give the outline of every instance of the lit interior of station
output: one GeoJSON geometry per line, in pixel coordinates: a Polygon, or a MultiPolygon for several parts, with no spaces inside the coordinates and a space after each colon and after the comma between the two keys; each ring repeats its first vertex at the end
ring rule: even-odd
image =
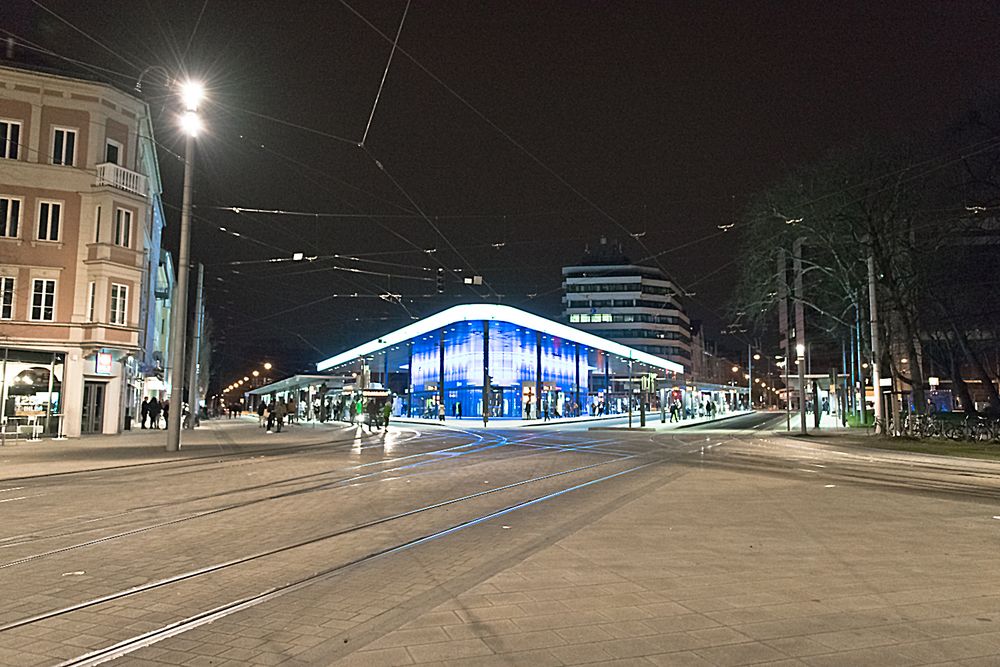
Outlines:
{"type": "Polygon", "coordinates": [[[317,363],[317,372],[357,378],[356,389],[377,385],[391,392],[394,415],[406,417],[434,417],[443,403],[447,416],[482,417],[485,404],[490,419],[537,419],[546,412],[553,418],[622,413],[628,411],[628,396],[640,390],[641,385],[654,396],[683,384],[682,365],[506,305],[470,304],[453,307],[317,363]]]}

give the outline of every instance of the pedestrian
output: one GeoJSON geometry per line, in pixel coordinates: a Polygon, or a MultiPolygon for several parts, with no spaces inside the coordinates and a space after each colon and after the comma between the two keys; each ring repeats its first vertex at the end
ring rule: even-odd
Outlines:
{"type": "Polygon", "coordinates": [[[392,408],[388,401],[383,404],[382,409],[382,420],[384,427],[388,430],[389,423],[392,412],[392,408]]]}
{"type": "Polygon", "coordinates": [[[272,433],[274,424],[276,418],[275,407],[275,402],[267,403],[265,410],[266,422],[266,433],[272,433]]]}
{"type": "Polygon", "coordinates": [[[170,402],[169,400],[165,400],[162,405],[162,409],[164,421],[169,429],[169,416],[170,402]]]}
{"type": "Polygon", "coordinates": [[[360,426],[364,412],[364,405],[362,397],[358,397],[356,401],[353,406],[355,415],[354,419],[352,419],[352,424],[355,418],[360,426]]]}
{"type": "Polygon", "coordinates": [[[267,406],[265,401],[261,400],[258,406],[256,411],[259,419],[259,428],[264,428],[266,421],[266,410],[267,406]]]}
{"type": "Polygon", "coordinates": [[[157,398],[154,395],[150,400],[148,405],[150,420],[150,428],[155,429],[159,429],[159,419],[161,411],[161,406],[157,398]]]}
{"type": "Polygon", "coordinates": [[[526,421],[531,419],[531,402],[530,400],[525,403],[525,408],[524,412],[526,421]]]}
{"type": "Polygon", "coordinates": [[[369,432],[379,429],[379,409],[375,399],[370,398],[365,406],[366,416],[367,414],[368,428],[369,432]]]}
{"type": "Polygon", "coordinates": [[[438,403],[437,409],[438,417],[438,421],[444,422],[445,420],[446,409],[445,408],[444,403],[438,403]]]}
{"type": "Polygon", "coordinates": [[[289,397],[286,407],[288,416],[288,421],[290,425],[293,421],[297,422],[297,406],[293,397],[289,397]]]}
{"type": "Polygon", "coordinates": [[[455,409],[456,417],[461,420],[463,414],[462,409],[462,403],[458,401],[455,405],[455,409]]]}
{"type": "Polygon", "coordinates": [[[149,397],[144,397],[141,403],[140,409],[141,421],[141,429],[146,429],[146,422],[149,416],[149,397]]]}
{"type": "Polygon", "coordinates": [[[543,418],[543,421],[549,421],[550,416],[549,412],[548,401],[543,401],[541,405],[541,409],[543,418]]]}
{"type": "Polygon", "coordinates": [[[275,400],[275,414],[276,430],[279,434],[282,429],[283,423],[287,410],[284,402],[280,400],[275,400]]]}
{"type": "Polygon", "coordinates": [[[678,412],[679,414],[679,409],[676,401],[672,401],[669,406],[670,418],[671,423],[679,421],[678,412]]]}

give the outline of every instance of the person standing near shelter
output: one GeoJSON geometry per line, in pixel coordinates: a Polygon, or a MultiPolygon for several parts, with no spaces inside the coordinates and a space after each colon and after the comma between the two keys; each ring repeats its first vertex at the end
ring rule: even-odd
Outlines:
{"type": "Polygon", "coordinates": [[[259,419],[259,428],[264,428],[266,421],[266,402],[263,400],[261,400],[258,406],[256,411],[259,419]]]}
{"type": "Polygon", "coordinates": [[[392,412],[392,407],[387,400],[382,407],[382,422],[387,432],[388,428],[390,419],[392,412]]]}
{"type": "Polygon", "coordinates": [[[276,431],[280,433],[282,429],[284,419],[287,412],[285,403],[279,399],[275,399],[274,410],[276,426],[276,431]]]}
{"type": "Polygon", "coordinates": [[[161,411],[161,406],[157,398],[155,396],[150,399],[148,408],[150,420],[150,428],[155,429],[159,429],[159,419],[161,411]]]}
{"type": "Polygon", "coordinates": [[[141,429],[146,429],[146,422],[149,416],[149,397],[144,397],[141,403],[140,409],[141,423],[141,429]]]}

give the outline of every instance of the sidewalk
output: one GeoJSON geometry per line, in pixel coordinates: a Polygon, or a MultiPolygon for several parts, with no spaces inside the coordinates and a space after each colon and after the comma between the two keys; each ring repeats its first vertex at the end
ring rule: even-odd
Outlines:
{"type": "MultiPolygon", "coordinates": [[[[717,422],[723,422],[730,419],[756,413],[752,410],[744,410],[731,412],[711,417],[706,416],[687,419],[677,422],[670,422],[668,417],[666,422],[661,422],[659,413],[647,414],[646,427],[639,426],[640,420],[638,413],[633,415],[633,426],[631,430],[654,431],[665,431],[682,429],[702,424],[717,422]]],[[[593,426],[588,430],[629,430],[627,423],[613,426],[593,426]]]]}
{"type": "MultiPolygon", "coordinates": [[[[491,420],[485,430],[511,429],[520,428],[554,428],[592,423],[599,424],[590,426],[588,430],[627,430],[628,414],[622,414],[599,416],[585,416],[547,420],[529,420],[504,418],[491,420]]],[[[752,411],[731,412],[713,417],[698,417],[670,424],[668,414],[666,423],[660,423],[659,411],[647,413],[645,430],[667,430],[686,427],[713,421],[718,421],[754,413],[752,411]]],[[[390,423],[397,424],[402,423],[419,425],[458,428],[465,430],[484,430],[483,425],[481,419],[470,417],[461,418],[448,417],[443,422],[436,419],[393,417],[390,423]]],[[[633,430],[639,430],[640,415],[638,411],[632,414],[633,430]]]]}
{"type": "Polygon", "coordinates": [[[239,454],[259,451],[263,452],[328,440],[338,424],[327,425],[310,423],[286,426],[282,433],[267,434],[263,429],[256,428],[257,420],[257,416],[234,419],[219,418],[206,421],[192,431],[182,431],[180,452],[166,452],[166,430],[135,430],[116,435],[96,435],[64,440],[46,438],[36,441],[8,441],[6,446],[0,448],[0,480],[69,473],[239,454]]]}

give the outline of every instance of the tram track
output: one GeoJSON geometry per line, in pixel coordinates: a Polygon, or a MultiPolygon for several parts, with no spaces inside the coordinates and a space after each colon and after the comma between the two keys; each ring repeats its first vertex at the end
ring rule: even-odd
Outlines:
{"type": "MultiPolygon", "coordinates": [[[[377,477],[452,460],[451,456],[439,457],[431,459],[325,481],[321,483],[217,507],[146,525],[127,529],[119,532],[25,556],[0,564],[0,571],[71,551],[98,545],[190,521],[214,516],[230,511],[243,509],[255,505],[312,493],[327,491],[371,480],[377,477]]],[[[412,455],[367,463],[301,477],[299,481],[377,465],[396,463],[403,460],[453,453],[457,450],[472,447],[478,447],[462,454],[467,455],[511,444],[506,438],[500,437],[497,441],[484,444],[480,441],[412,455]]],[[[107,525],[94,528],[38,537],[28,540],[0,545],[0,548],[22,546],[109,529],[107,525]]],[[[177,502],[160,504],[152,507],[158,508],[164,505],[175,506],[181,503],[205,500],[243,491],[228,491],[177,502]]],[[[546,453],[548,449],[518,456],[519,460],[546,453]]],[[[275,482],[249,487],[255,490],[274,487],[275,482]]],[[[583,448],[575,447],[570,451],[587,451],[583,448]]],[[[123,514],[135,513],[131,511],[123,514]]]]}
{"type": "MultiPolygon", "coordinates": [[[[510,484],[452,498],[367,521],[304,540],[222,562],[64,607],[45,611],[0,626],[0,637],[20,629],[59,619],[72,619],[77,612],[94,611],[177,585],[207,577],[293,551],[373,529],[422,514],[449,518],[445,523],[410,537],[374,548],[309,573],[298,574],[288,581],[268,586],[262,590],[187,616],[149,632],[139,634],[64,662],[68,665],[89,665],[107,661],[306,586],[377,558],[387,556],[541,502],[648,467],[656,461],[637,461],[637,456],[596,462],[548,474],[519,480],[510,484]],[[494,497],[502,498],[516,489],[524,489],[540,483],[551,485],[533,494],[504,502],[499,506],[476,511],[470,503],[494,497]],[[447,508],[470,505],[471,514],[456,520],[448,515],[447,508]],[[618,465],[619,469],[597,476],[588,474],[603,467],[618,465]],[[568,477],[567,483],[552,486],[551,482],[568,477]]],[[[370,540],[385,536],[385,531],[376,531],[370,540]]]]}

